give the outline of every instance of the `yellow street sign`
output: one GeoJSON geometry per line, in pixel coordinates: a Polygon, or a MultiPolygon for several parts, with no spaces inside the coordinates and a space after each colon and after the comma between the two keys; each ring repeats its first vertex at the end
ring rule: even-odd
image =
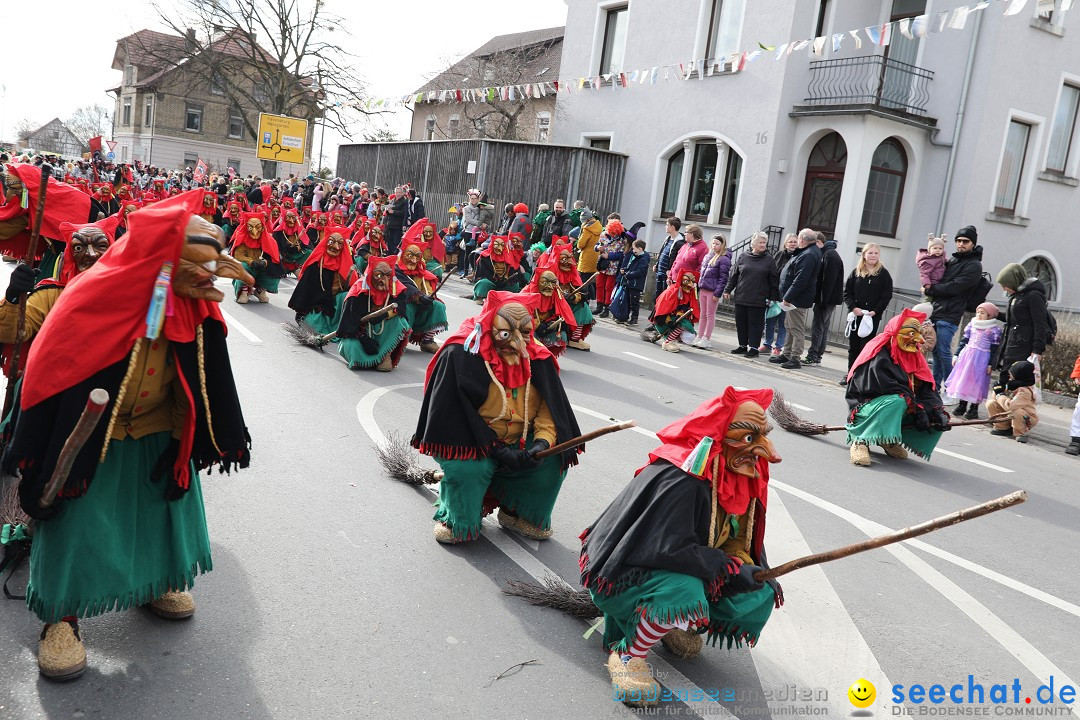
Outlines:
{"type": "Polygon", "coordinates": [[[308,127],[308,122],[303,119],[260,113],[258,130],[257,159],[301,164],[305,161],[308,127]]]}

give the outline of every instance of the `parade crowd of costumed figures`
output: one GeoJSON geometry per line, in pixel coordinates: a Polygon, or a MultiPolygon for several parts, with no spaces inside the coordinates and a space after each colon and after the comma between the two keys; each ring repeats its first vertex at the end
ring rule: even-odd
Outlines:
{"type": "MultiPolygon", "coordinates": [[[[543,205],[534,216],[524,203],[508,204],[500,220],[478,190],[470,190],[442,229],[428,218],[422,199],[407,184],[388,192],[361,183],[298,178],[275,182],[214,176],[204,180],[139,166],[109,168],[7,163],[0,209],[0,252],[18,260],[0,308],[0,339],[9,389],[2,424],[4,487],[4,558],[29,554],[28,608],[43,622],[37,663],[43,676],[60,681],[80,676],[87,661],[78,621],[109,611],[145,606],[165,619],[192,617],[194,577],[213,568],[199,474],[248,468],[251,444],[231,371],[217,278],[227,278],[236,304],[265,303],[294,275],[288,335],[314,348],[334,347],[352,369],[391,372],[412,344],[430,355],[419,415],[410,439],[377,449],[391,475],[413,483],[439,482],[433,535],[440,544],[475,542],[490,512],[504,528],[536,541],[553,537],[552,513],[564,480],[585,457],[585,442],[633,425],[626,423],[583,434],[560,378],[558,357],[570,348],[585,352],[596,315],[636,326],[649,264],[640,222],[627,230],[616,213],[602,223],[584,203],[543,205]],[[481,307],[440,343],[435,338],[450,327],[440,291],[453,272],[474,282],[468,296],[481,307]],[[439,471],[421,468],[419,454],[432,457],[439,471]]],[[[853,464],[867,465],[874,444],[894,458],[930,457],[943,431],[978,419],[951,421],[923,350],[927,313],[905,309],[854,354],[845,384],[850,408],[846,426],[813,426],[770,391],[728,389],[657,433],[661,443],[599,518],[580,534],[580,591],[555,580],[542,586],[516,583],[506,591],[589,618],[603,617],[608,669],[624,703],[655,705],[659,688],[644,659],[658,641],[681,659],[701,653],[704,642],[754,646],[785,597],[776,577],[794,569],[902,539],[892,536],[770,568],[765,551],[769,466],[781,460],[773,444],[769,414],[786,430],[806,434],[846,430],[853,464]]],[[[680,234],[677,218],[661,252],[656,299],[642,336],[676,353],[683,344],[708,347],[717,300],[733,294],[749,329],[739,329],[741,353],[755,356],[773,304],[806,307],[803,269],[789,279],[755,249],[733,266],[721,235],[706,244],[697,225],[680,234]]],[[[1029,369],[1016,364],[995,385],[990,403],[996,432],[1026,433],[1034,411],[1029,369]]],[[[990,308],[981,307],[954,372],[961,398],[977,404],[989,391],[990,308]]],[[[907,538],[1024,500],[1020,494],[904,531],[907,538]]],[[[791,268],[817,268],[811,253],[791,260],[791,268]]]]}

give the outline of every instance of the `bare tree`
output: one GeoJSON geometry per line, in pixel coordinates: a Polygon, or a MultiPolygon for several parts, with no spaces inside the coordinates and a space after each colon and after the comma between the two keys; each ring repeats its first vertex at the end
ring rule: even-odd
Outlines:
{"type": "Polygon", "coordinates": [[[40,125],[29,118],[25,117],[15,123],[14,129],[18,141],[27,141],[31,135],[40,125]]]}
{"type": "MultiPolygon", "coordinates": [[[[533,125],[527,122],[535,116],[536,98],[524,96],[515,89],[515,100],[503,100],[499,95],[498,87],[533,85],[542,79],[538,77],[538,63],[547,53],[554,41],[547,41],[479,56],[472,55],[452,65],[439,76],[440,80],[456,87],[487,88],[486,101],[462,103],[464,119],[472,127],[472,137],[512,140],[532,140],[535,131],[533,125]]],[[[449,128],[439,128],[449,138],[452,134],[449,128]]]]}
{"type": "Polygon", "coordinates": [[[365,86],[353,64],[355,57],[330,38],[347,36],[343,19],[326,11],[324,0],[179,0],[175,2],[153,1],[154,7],[162,22],[185,41],[182,48],[167,46],[138,48],[142,53],[161,58],[164,67],[180,65],[189,82],[221,93],[242,116],[247,135],[256,140],[259,112],[313,119],[318,118],[351,140],[348,128],[358,115],[367,114],[360,106],[365,97],[365,86]]]}
{"type": "Polygon", "coordinates": [[[93,104],[78,107],[64,124],[81,142],[85,143],[89,139],[96,136],[109,136],[111,132],[109,110],[101,104],[93,104]]]}
{"type": "Polygon", "coordinates": [[[389,128],[384,127],[373,130],[365,131],[362,136],[363,142],[397,142],[403,139],[389,128]]]}

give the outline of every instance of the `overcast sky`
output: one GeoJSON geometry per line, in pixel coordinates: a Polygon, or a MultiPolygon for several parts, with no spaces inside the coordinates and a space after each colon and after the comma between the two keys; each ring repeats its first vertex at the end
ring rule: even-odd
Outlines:
{"type": "MultiPolygon", "coordinates": [[[[119,83],[121,73],[110,68],[116,40],[142,28],[163,30],[148,2],[109,0],[88,3],[83,0],[4,0],[3,5],[7,57],[18,59],[18,65],[9,64],[0,75],[0,140],[14,140],[14,125],[25,117],[40,125],[56,117],[67,119],[78,106],[101,103],[112,113],[114,99],[105,91],[119,83]]],[[[358,65],[374,97],[403,95],[421,86],[429,77],[497,35],[564,25],[566,14],[565,0],[518,0],[472,5],[436,0],[414,0],[408,3],[382,3],[327,0],[328,11],[346,18],[347,38],[333,38],[360,58],[358,65]]],[[[407,138],[410,112],[385,117],[391,129],[407,138]]],[[[327,131],[325,155],[333,167],[339,138],[327,131]]],[[[314,153],[319,151],[317,126],[314,153]]]]}

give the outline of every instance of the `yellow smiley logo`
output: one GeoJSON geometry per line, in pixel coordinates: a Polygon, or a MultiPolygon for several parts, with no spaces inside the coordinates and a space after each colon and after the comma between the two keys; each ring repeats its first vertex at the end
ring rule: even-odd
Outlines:
{"type": "Polygon", "coordinates": [[[853,706],[860,708],[867,708],[874,702],[876,695],[876,690],[873,684],[866,680],[861,678],[851,685],[848,689],[848,697],[853,706]]]}

